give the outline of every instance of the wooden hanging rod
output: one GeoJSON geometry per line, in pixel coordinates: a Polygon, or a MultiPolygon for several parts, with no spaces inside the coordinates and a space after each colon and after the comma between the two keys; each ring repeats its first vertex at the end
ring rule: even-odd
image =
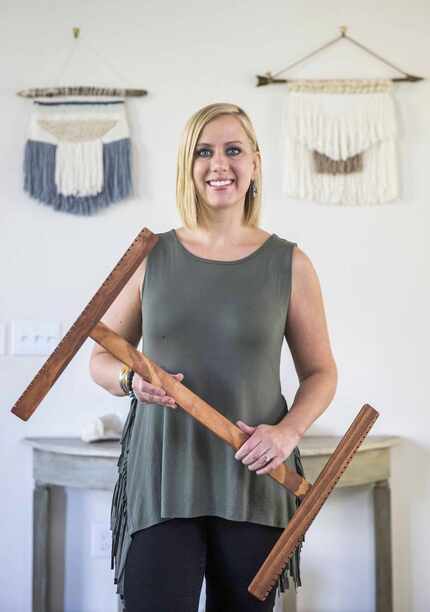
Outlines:
{"type": "Polygon", "coordinates": [[[147,95],[147,90],[141,89],[107,88],[108,87],[86,86],[63,86],[61,87],[47,87],[27,89],[17,92],[17,95],[22,97],[29,98],[67,96],[105,96],[128,97],[141,97],[147,95]]]}
{"type": "MultiPolygon", "coordinates": [[[[276,78],[282,73],[302,63],[306,60],[343,39],[347,40],[356,46],[360,48],[383,63],[403,74],[403,76],[383,80],[390,80],[393,82],[418,82],[425,78],[410,74],[405,72],[364,45],[351,37],[347,33],[348,27],[344,25],[339,28],[340,32],[339,36],[318,48],[302,58],[296,61],[274,74],[269,71],[262,75],[257,75],[257,87],[273,84],[282,84],[292,82],[292,80],[276,78]]],[[[333,79],[318,79],[322,81],[329,81],[333,79]]]]}
{"type": "MultiPolygon", "coordinates": [[[[283,84],[293,82],[299,79],[279,79],[272,77],[271,73],[269,71],[263,75],[257,75],[257,87],[273,84],[283,84]]],[[[390,79],[385,79],[394,82],[415,82],[424,80],[424,78],[417,76],[408,74],[403,77],[397,77],[390,79]]],[[[330,82],[331,79],[320,79],[318,80],[330,82]]]]}

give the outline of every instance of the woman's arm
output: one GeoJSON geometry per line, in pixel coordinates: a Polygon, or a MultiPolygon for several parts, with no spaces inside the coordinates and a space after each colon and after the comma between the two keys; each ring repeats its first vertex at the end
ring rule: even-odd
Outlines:
{"type": "Polygon", "coordinates": [[[285,336],[291,352],[300,384],[289,412],[278,425],[283,429],[295,432],[300,438],[329,405],[335,394],[337,383],[337,367],[332,353],[320,286],[316,272],[308,256],[296,246],[293,251],[292,272],[292,285],[285,336]]]}
{"type": "Polygon", "coordinates": [[[257,426],[251,426],[241,420],[236,423],[249,437],[235,455],[236,459],[241,461],[259,475],[265,474],[278,467],[291,454],[305,432],[329,405],[334,396],[337,384],[337,369],[331,350],[320,287],[317,275],[310,260],[297,246],[293,251],[292,272],[292,285],[285,334],[286,339],[291,351],[300,384],[293,403],[287,415],[275,425],[261,424],[257,426]]]}
{"type": "MultiPolygon", "coordinates": [[[[135,347],[137,347],[142,335],[141,322],[142,317],[141,310],[141,290],[146,267],[146,258],[143,261],[104,315],[101,321],[135,347]]],[[[124,396],[124,392],[121,388],[119,382],[119,375],[123,364],[102,347],[95,343],[91,353],[89,365],[91,377],[96,383],[114,395],[119,396],[124,396]]]]}

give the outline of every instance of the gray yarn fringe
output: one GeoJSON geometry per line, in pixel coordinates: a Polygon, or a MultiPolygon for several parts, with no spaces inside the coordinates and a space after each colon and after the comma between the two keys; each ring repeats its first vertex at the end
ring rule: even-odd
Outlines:
{"type": "Polygon", "coordinates": [[[132,399],[130,409],[123,430],[120,442],[121,446],[121,453],[117,464],[118,468],[118,478],[113,493],[111,509],[111,525],[112,537],[111,560],[111,569],[114,569],[114,582],[117,586],[117,592],[120,596],[121,600],[124,606],[123,577],[123,567],[120,572],[120,566],[123,554],[124,539],[127,531],[127,497],[126,493],[127,481],[127,466],[130,442],[135,416],[137,403],[137,399],[132,399]]]}
{"type": "Polygon", "coordinates": [[[37,141],[28,140],[25,147],[24,164],[24,190],[32,197],[41,202],[50,206],[56,210],[78,215],[92,215],[100,209],[104,208],[131,195],[132,189],[131,166],[131,142],[128,137],[114,142],[103,144],[103,158],[104,180],[103,190],[95,196],[65,196],[57,191],[57,187],[55,183],[55,173],[56,145],[37,141]]]}
{"type": "MultiPolygon", "coordinates": [[[[121,446],[121,453],[117,464],[118,468],[118,478],[113,493],[111,509],[111,528],[112,534],[111,567],[114,571],[114,583],[117,587],[117,592],[120,596],[123,606],[125,605],[124,598],[124,562],[120,568],[123,557],[123,547],[127,529],[127,497],[126,493],[127,481],[127,466],[130,442],[137,406],[137,399],[132,399],[130,409],[123,430],[120,442],[121,446]]],[[[293,581],[295,588],[301,586],[300,565],[300,555],[304,540],[304,535],[299,542],[295,551],[279,577],[277,585],[277,592],[278,598],[290,587],[288,573],[293,581]]],[[[296,471],[300,476],[305,477],[299,449],[296,447],[293,452],[296,471]]],[[[295,498],[296,511],[300,504],[300,498],[295,498]]]]}
{"type": "MultiPolygon", "coordinates": [[[[301,551],[305,538],[306,537],[302,536],[293,554],[279,577],[277,585],[277,594],[279,598],[283,592],[290,588],[289,580],[288,573],[293,581],[295,589],[300,586],[302,586],[300,572],[300,557],[301,551]]],[[[304,478],[305,476],[299,448],[296,446],[293,452],[294,456],[295,467],[298,474],[304,478]]],[[[300,498],[295,497],[295,510],[296,512],[301,502],[300,498]]]]}

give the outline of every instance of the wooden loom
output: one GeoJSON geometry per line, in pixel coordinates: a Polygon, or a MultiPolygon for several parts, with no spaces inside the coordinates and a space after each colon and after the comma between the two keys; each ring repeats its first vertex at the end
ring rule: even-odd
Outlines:
{"type": "MultiPolygon", "coordinates": [[[[237,451],[249,437],[210,405],[120,336],[108,328],[100,320],[142,261],[157,243],[159,237],[144,227],[104,282],[14,405],[11,411],[23,420],[28,420],[44,397],[87,338],[91,338],[153,385],[164,388],[167,393],[172,396],[181,408],[237,451]]],[[[370,405],[365,403],[313,485],[283,463],[267,474],[300,498],[301,504],[248,587],[248,591],[258,599],[264,601],[272,589],[298,544],[346,468],[379,415],[370,405]]]]}

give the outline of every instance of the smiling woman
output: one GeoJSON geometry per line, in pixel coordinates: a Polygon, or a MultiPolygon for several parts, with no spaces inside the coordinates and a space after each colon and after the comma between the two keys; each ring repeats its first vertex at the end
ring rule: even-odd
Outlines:
{"type": "MultiPolygon", "coordinates": [[[[328,407],[336,388],[336,367],[331,351],[318,279],[310,260],[295,242],[259,228],[261,200],[261,157],[253,126],[247,114],[238,105],[215,103],[198,110],[186,123],[177,157],[177,206],[184,226],[158,234],[159,239],[142,266],[102,320],[137,345],[142,334],[145,353],[240,428],[247,438],[237,453],[183,411],[176,408],[163,389],[155,387],[131,371],[127,379],[134,394],[123,436],[118,478],[112,502],[113,559],[118,590],[125,598],[127,612],[164,612],[174,605],[176,612],[197,612],[202,580],[206,577],[206,612],[229,610],[271,612],[277,591],[273,590],[263,603],[252,596],[246,589],[298,506],[296,498],[271,478],[261,477],[284,463],[304,476],[297,443],[314,420],[328,407]],[[300,385],[290,410],[280,388],[280,356],[284,337],[291,350],[300,385]]],[[[128,392],[117,381],[122,365],[96,346],[92,358],[92,378],[116,396],[128,392]]],[[[300,543],[278,580],[278,593],[288,588],[288,578],[300,586],[300,543]]]]}
{"type": "Polygon", "coordinates": [[[211,206],[225,207],[242,209],[244,226],[258,227],[261,202],[261,166],[260,151],[251,121],[244,111],[235,105],[218,104],[206,107],[191,117],[185,128],[178,154],[177,177],[177,205],[186,227],[193,230],[212,220],[211,206]],[[217,186],[213,181],[232,180],[229,186],[217,186]]]}
{"type": "Polygon", "coordinates": [[[196,149],[196,155],[193,167],[193,178],[201,204],[201,215],[204,216],[208,206],[232,206],[236,202],[243,203],[251,183],[253,181],[258,162],[258,156],[253,150],[240,123],[232,116],[221,116],[206,125],[202,133],[202,139],[209,139],[211,143],[198,141],[196,149]],[[225,134],[242,136],[242,140],[220,142],[220,138],[225,134]],[[228,158],[228,163],[223,161],[224,156],[228,158]],[[208,151],[209,155],[203,154],[208,151]]]}

